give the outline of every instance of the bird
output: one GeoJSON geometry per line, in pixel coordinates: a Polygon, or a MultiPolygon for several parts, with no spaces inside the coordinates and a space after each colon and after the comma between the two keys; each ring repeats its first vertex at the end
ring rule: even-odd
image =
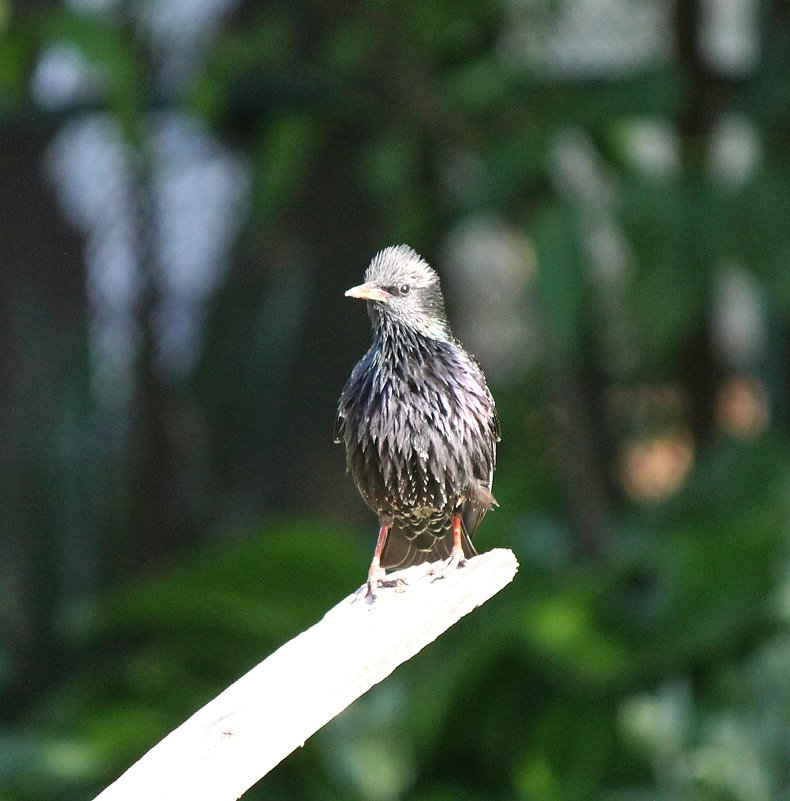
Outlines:
{"type": "Polygon", "coordinates": [[[445,559],[445,569],[462,566],[477,553],[471,539],[486,511],[498,504],[491,491],[501,424],[481,366],[453,334],[447,319],[439,276],[431,266],[407,244],[385,247],[371,259],[362,283],[344,292],[347,297],[366,300],[373,331],[373,344],[354,367],[338,401],[334,442],[345,444],[347,469],[368,507],[378,516],[379,531],[367,581],[367,596],[374,600],[376,589],[400,582],[387,579],[387,571],[445,559]]]}

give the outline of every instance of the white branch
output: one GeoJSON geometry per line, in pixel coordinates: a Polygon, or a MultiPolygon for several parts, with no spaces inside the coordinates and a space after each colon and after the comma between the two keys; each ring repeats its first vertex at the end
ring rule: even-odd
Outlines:
{"type": "Polygon", "coordinates": [[[449,570],[441,580],[426,574],[426,565],[395,574],[405,578],[408,585],[379,590],[375,602],[369,603],[360,591],[346,598],[326,614],[322,620],[281,647],[174,730],[98,796],[94,801],[183,801],[234,801],[321,727],[464,616],[493,596],[513,579],[518,566],[513,552],[499,548],[469,560],[465,568],[449,570]]]}

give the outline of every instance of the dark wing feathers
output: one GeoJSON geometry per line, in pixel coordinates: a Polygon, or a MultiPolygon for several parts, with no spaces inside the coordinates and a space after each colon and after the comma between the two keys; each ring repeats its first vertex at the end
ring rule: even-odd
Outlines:
{"type": "MultiPolygon", "coordinates": [[[[448,525],[447,529],[438,537],[428,533],[424,533],[415,537],[409,532],[395,526],[390,529],[381,558],[381,566],[387,569],[403,569],[429,561],[436,561],[449,558],[452,552],[453,542],[453,535],[452,526],[448,525]]],[[[464,525],[462,533],[462,540],[465,558],[470,558],[478,554],[464,525]]]]}
{"type": "Polygon", "coordinates": [[[403,567],[449,556],[452,548],[451,516],[460,508],[464,523],[463,546],[467,557],[476,554],[470,539],[487,509],[496,503],[490,491],[499,429],[494,403],[480,367],[455,340],[416,340],[395,342],[397,353],[384,354],[375,344],[357,364],[341,396],[335,430],[337,439],[346,443],[348,467],[365,501],[375,513],[394,518],[382,556],[383,568],[403,567]]]}

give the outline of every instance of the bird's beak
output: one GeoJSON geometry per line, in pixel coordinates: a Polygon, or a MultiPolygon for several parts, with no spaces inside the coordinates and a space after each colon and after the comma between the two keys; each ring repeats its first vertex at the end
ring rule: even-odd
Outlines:
{"type": "Polygon", "coordinates": [[[345,292],[345,296],[349,297],[375,301],[385,301],[391,296],[387,292],[378,286],[373,282],[369,282],[353,287],[345,292]]]}

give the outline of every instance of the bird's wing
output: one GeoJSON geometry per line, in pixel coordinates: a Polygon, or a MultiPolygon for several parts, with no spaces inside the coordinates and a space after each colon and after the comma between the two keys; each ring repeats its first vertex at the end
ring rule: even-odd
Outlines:
{"type": "Polygon", "coordinates": [[[345,416],[341,407],[338,411],[335,421],[334,428],[334,441],[337,445],[343,441],[344,433],[345,416]]]}
{"type": "Polygon", "coordinates": [[[498,413],[494,404],[493,398],[489,390],[489,396],[491,400],[492,412],[492,433],[495,439],[495,443],[500,441],[501,437],[501,427],[498,413]]]}
{"type": "MultiPolygon", "coordinates": [[[[449,559],[453,548],[453,532],[452,525],[449,520],[447,526],[438,536],[426,533],[420,536],[415,536],[410,532],[395,526],[389,530],[384,548],[381,555],[381,566],[387,569],[402,569],[423,563],[449,559]]],[[[472,545],[464,517],[462,529],[462,544],[465,558],[470,558],[478,554],[472,545]]]]}
{"type": "Polygon", "coordinates": [[[481,479],[476,486],[470,487],[470,496],[464,504],[462,516],[465,530],[470,538],[473,537],[480,523],[488,510],[499,505],[490,490],[490,484],[487,487],[481,479]]]}
{"type": "Polygon", "coordinates": [[[375,357],[375,343],[355,366],[342,391],[338,404],[338,412],[335,420],[334,435],[334,442],[339,444],[343,441],[345,434],[346,411],[349,407],[353,398],[357,396],[364,390],[359,385],[370,368],[371,363],[375,357]]]}
{"type": "Polygon", "coordinates": [[[484,445],[481,451],[478,467],[477,482],[472,484],[469,489],[469,497],[464,506],[463,515],[464,527],[471,539],[487,511],[498,504],[492,492],[493,480],[496,461],[496,446],[500,439],[501,429],[498,415],[493,397],[486,383],[479,364],[476,359],[472,357],[474,364],[478,368],[482,382],[489,404],[489,416],[487,430],[484,434],[489,450],[484,445]]]}

